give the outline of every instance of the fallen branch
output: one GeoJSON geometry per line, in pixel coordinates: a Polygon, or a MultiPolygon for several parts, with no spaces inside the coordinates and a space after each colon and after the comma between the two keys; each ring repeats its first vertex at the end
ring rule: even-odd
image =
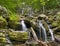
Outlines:
{"type": "Polygon", "coordinates": [[[48,44],[40,40],[39,42],[38,40],[38,44],[41,46],[48,46],[48,44]]]}
{"type": "Polygon", "coordinates": [[[33,28],[31,26],[31,32],[35,40],[38,41],[38,38],[33,28]]]}

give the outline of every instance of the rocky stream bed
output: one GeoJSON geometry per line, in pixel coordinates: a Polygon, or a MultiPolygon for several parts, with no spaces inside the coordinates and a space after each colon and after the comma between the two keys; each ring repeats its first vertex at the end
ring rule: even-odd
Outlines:
{"type": "Polygon", "coordinates": [[[8,10],[4,8],[6,7],[1,7],[0,5],[0,12],[2,10],[1,14],[4,14],[0,16],[0,46],[60,46],[60,11],[54,15],[48,15],[42,14],[38,14],[34,16],[33,14],[33,16],[19,15],[14,15],[16,16],[11,15],[9,16],[7,11],[8,10]]]}

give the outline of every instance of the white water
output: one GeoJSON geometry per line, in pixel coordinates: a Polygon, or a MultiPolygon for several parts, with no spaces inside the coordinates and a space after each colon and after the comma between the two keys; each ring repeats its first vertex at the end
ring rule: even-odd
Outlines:
{"type": "Polygon", "coordinates": [[[54,41],[55,40],[54,37],[52,29],[51,30],[49,26],[48,25],[49,29],[49,33],[51,34],[51,40],[54,41]]]}
{"type": "Polygon", "coordinates": [[[22,29],[23,31],[27,31],[27,28],[24,22],[24,20],[21,21],[22,29]]]}
{"type": "Polygon", "coordinates": [[[27,8],[28,12],[28,16],[33,17],[31,16],[35,13],[33,12],[31,7],[29,7],[27,8]]]}
{"type": "Polygon", "coordinates": [[[22,16],[24,13],[24,7],[22,10],[22,16]]]}
{"type": "Polygon", "coordinates": [[[42,28],[43,36],[44,41],[47,42],[47,36],[45,28],[44,28],[42,23],[40,19],[39,24],[40,28],[42,28]]]}

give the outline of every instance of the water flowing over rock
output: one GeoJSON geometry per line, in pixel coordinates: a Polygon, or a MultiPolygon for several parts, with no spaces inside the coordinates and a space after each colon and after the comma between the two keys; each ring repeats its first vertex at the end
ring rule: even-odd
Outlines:
{"type": "Polygon", "coordinates": [[[47,41],[47,34],[45,28],[44,29],[42,22],[41,24],[41,20],[40,19],[39,24],[40,28],[42,29],[43,39],[46,43],[47,41]]]}
{"type": "Polygon", "coordinates": [[[56,40],[54,38],[54,36],[52,30],[53,29],[49,29],[49,33],[50,31],[52,41],[56,40]]]}
{"type": "Polygon", "coordinates": [[[55,40],[54,37],[52,29],[51,30],[49,25],[48,28],[49,26],[49,32],[51,35],[51,40],[54,41],[55,40]]]}
{"type": "Polygon", "coordinates": [[[22,26],[22,30],[25,31],[27,31],[27,28],[24,22],[24,20],[21,21],[22,26]]]}

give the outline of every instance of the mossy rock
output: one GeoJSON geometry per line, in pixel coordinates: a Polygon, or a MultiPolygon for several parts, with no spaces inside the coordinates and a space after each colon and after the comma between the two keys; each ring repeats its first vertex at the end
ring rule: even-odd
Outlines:
{"type": "Polygon", "coordinates": [[[9,21],[8,22],[9,28],[15,29],[20,22],[19,21],[19,17],[15,15],[10,15],[9,17],[9,21]]]}
{"type": "Polygon", "coordinates": [[[5,37],[5,34],[1,33],[0,32],[0,37],[5,37]]]}
{"type": "Polygon", "coordinates": [[[0,46],[13,46],[11,44],[1,43],[0,42],[0,46]]]}
{"type": "Polygon", "coordinates": [[[0,37],[0,42],[3,43],[7,43],[7,41],[5,37],[0,37]]]}
{"type": "Polygon", "coordinates": [[[60,26],[58,26],[56,32],[60,32],[60,26]]]}
{"type": "Polygon", "coordinates": [[[7,22],[1,15],[0,17],[0,28],[7,28],[8,23],[7,22]]]}
{"type": "Polygon", "coordinates": [[[19,32],[13,31],[15,32],[9,32],[9,36],[11,40],[20,41],[25,41],[29,38],[28,33],[29,32],[25,32],[21,31],[23,32],[17,31],[19,32]]]}
{"type": "Polygon", "coordinates": [[[47,32],[48,31],[49,31],[48,25],[43,19],[42,21],[43,25],[47,32]]]}
{"type": "Polygon", "coordinates": [[[27,28],[30,28],[31,26],[31,21],[26,19],[24,21],[26,25],[27,28]]]}
{"type": "Polygon", "coordinates": [[[58,21],[54,21],[53,23],[52,21],[52,27],[58,27],[59,25],[58,21]]]}
{"type": "Polygon", "coordinates": [[[51,16],[48,16],[49,23],[50,21],[52,23],[54,21],[54,17],[50,15],[51,16]]]}
{"type": "Polygon", "coordinates": [[[31,22],[31,27],[33,27],[33,29],[38,29],[39,28],[36,22],[34,21],[31,22]]]}

